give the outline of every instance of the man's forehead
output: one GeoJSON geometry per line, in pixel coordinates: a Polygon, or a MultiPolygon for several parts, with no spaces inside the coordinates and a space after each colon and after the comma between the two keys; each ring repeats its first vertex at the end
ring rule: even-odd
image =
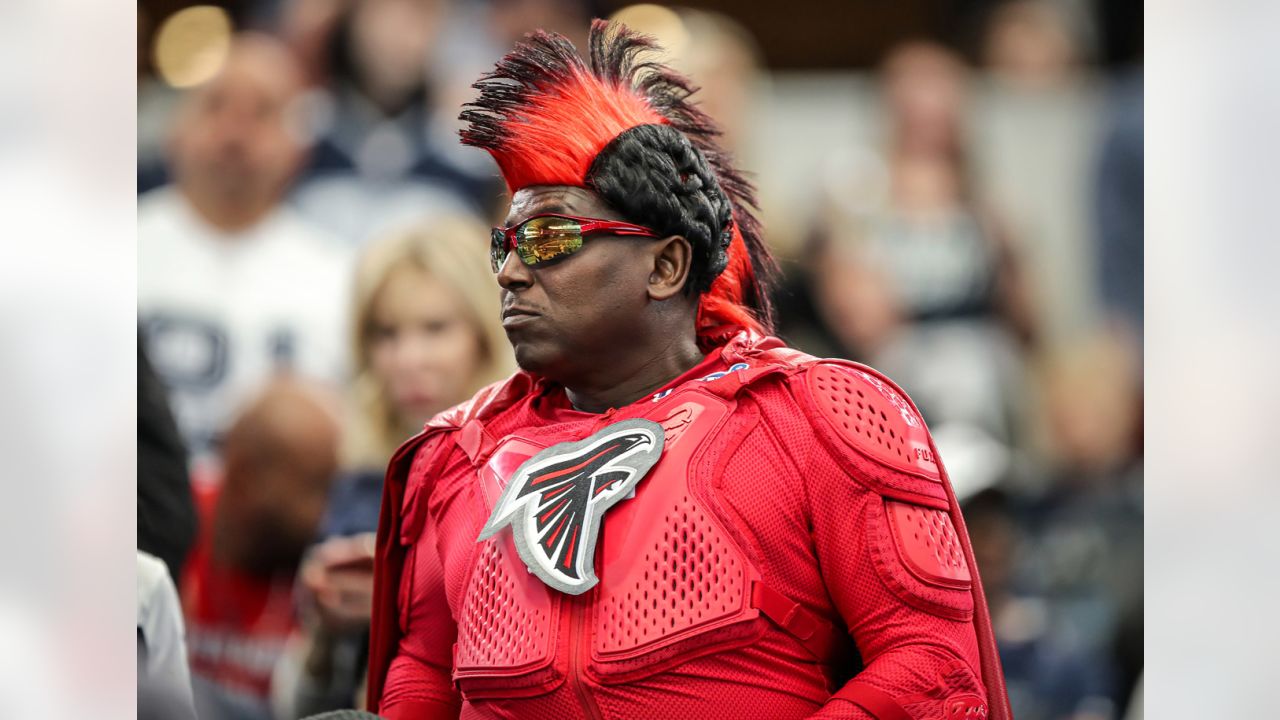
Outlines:
{"type": "Polygon", "coordinates": [[[536,215],[550,213],[572,215],[605,219],[617,219],[614,213],[593,193],[587,189],[571,186],[530,186],[514,191],[505,224],[510,227],[536,215]]]}

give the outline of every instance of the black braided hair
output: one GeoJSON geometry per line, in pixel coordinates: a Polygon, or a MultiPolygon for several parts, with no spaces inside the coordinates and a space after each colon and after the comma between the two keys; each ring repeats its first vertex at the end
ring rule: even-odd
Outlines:
{"type": "Polygon", "coordinates": [[[701,154],[684,135],[666,125],[642,125],[623,132],[599,154],[588,172],[587,183],[610,206],[630,221],[650,227],[665,236],[680,235],[688,239],[694,250],[693,262],[685,289],[689,295],[704,293],[727,264],[727,252],[731,237],[732,208],[730,202],[701,154]]]}
{"type": "Polygon", "coordinates": [[[725,199],[748,253],[752,271],[750,278],[743,278],[743,301],[767,330],[773,329],[773,310],[770,296],[777,282],[778,269],[761,236],[761,228],[754,214],[758,207],[753,184],[735,167],[731,157],[716,141],[723,134],[714,120],[688,99],[696,90],[689,80],[656,60],[653,51],[660,49],[652,38],[602,20],[594,20],[589,39],[589,62],[592,73],[605,80],[635,88],[671,124],[667,126],[642,126],[623,133],[598,156],[588,176],[596,189],[618,212],[636,222],[652,223],[652,229],[684,235],[695,247],[695,263],[690,283],[694,292],[704,292],[725,267],[730,228],[722,209],[725,199]],[[622,153],[660,175],[634,186],[625,182],[625,176],[607,156],[613,152],[622,153]],[[675,203],[658,199],[662,187],[677,195],[675,203]],[[703,218],[714,218],[716,225],[701,225],[703,218]],[[674,175],[660,176],[669,168],[678,168],[674,175]],[[644,127],[661,127],[678,131],[648,130],[644,127]]]}

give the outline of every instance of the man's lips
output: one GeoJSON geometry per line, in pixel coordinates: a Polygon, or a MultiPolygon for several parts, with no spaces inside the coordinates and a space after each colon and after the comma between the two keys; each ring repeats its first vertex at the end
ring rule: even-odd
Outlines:
{"type": "Polygon", "coordinates": [[[502,316],[502,323],[504,327],[509,327],[530,321],[539,316],[539,313],[526,308],[514,307],[503,309],[502,316]]]}
{"type": "Polygon", "coordinates": [[[510,307],[503,310],[501,319],[506,320],[509,318],[523,316],[536,316],[540,314],[527,308],[515,307],[510,307]]]}

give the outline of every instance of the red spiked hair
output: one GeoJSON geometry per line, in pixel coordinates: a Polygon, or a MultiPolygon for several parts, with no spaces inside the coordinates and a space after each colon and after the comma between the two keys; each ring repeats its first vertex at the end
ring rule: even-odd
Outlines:
{"type": "Polygon", "coordinates": [[[684,135],[705,160],[731,208],[732,236],[725,251],[726,265],[702,295],[698,309],[697,332],[704,345],[720,345],[742,327],[766,334],[772,329],[772,309],[769,297],[777,267],[762,241],[754,214],[754,190],[715,142],[720,133],[712,120],[687,100],[693,90],[686,79],[652,60],[638,60],[639,55],[656,47],[651,39],[596,19],[591,28],[588,65],[563,36],[539,31],[531,34],[475,84],[481,96],[466,107],[460,117],[469,124],[461,133],[464,144],[485,148],[494,157],[511,192],[533,185],[565,185],[593,189],[588,176],[601,151],[626,131],[644,125],[665,125],[684,135]]]}
{"type": "Polygon", "coordinates": [[[665,124],[669,122],[651,108],[645,100],[627,88],[608,84],[574,67],[563,83],[542,88],[542,93],[530,96],[528,103],[506,117],[509,132],[501,150],[491,151],[511,192],[532,185],[555,185],[584,186],[589,168],[602,149],[622,132],[641,124],[665,124]]]}

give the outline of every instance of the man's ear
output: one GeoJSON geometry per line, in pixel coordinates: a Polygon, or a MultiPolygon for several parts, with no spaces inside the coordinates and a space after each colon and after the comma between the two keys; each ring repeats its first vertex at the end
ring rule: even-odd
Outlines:
{"type": "Polygon", "coordinates": [[[692,248],[690,242],[682,236],[675,235],[651,243],[652,270],[649,276],[648,293],[651,299],[658,301],[670,299],[681,292],[689,278],[692,261],[692,248]]]}

